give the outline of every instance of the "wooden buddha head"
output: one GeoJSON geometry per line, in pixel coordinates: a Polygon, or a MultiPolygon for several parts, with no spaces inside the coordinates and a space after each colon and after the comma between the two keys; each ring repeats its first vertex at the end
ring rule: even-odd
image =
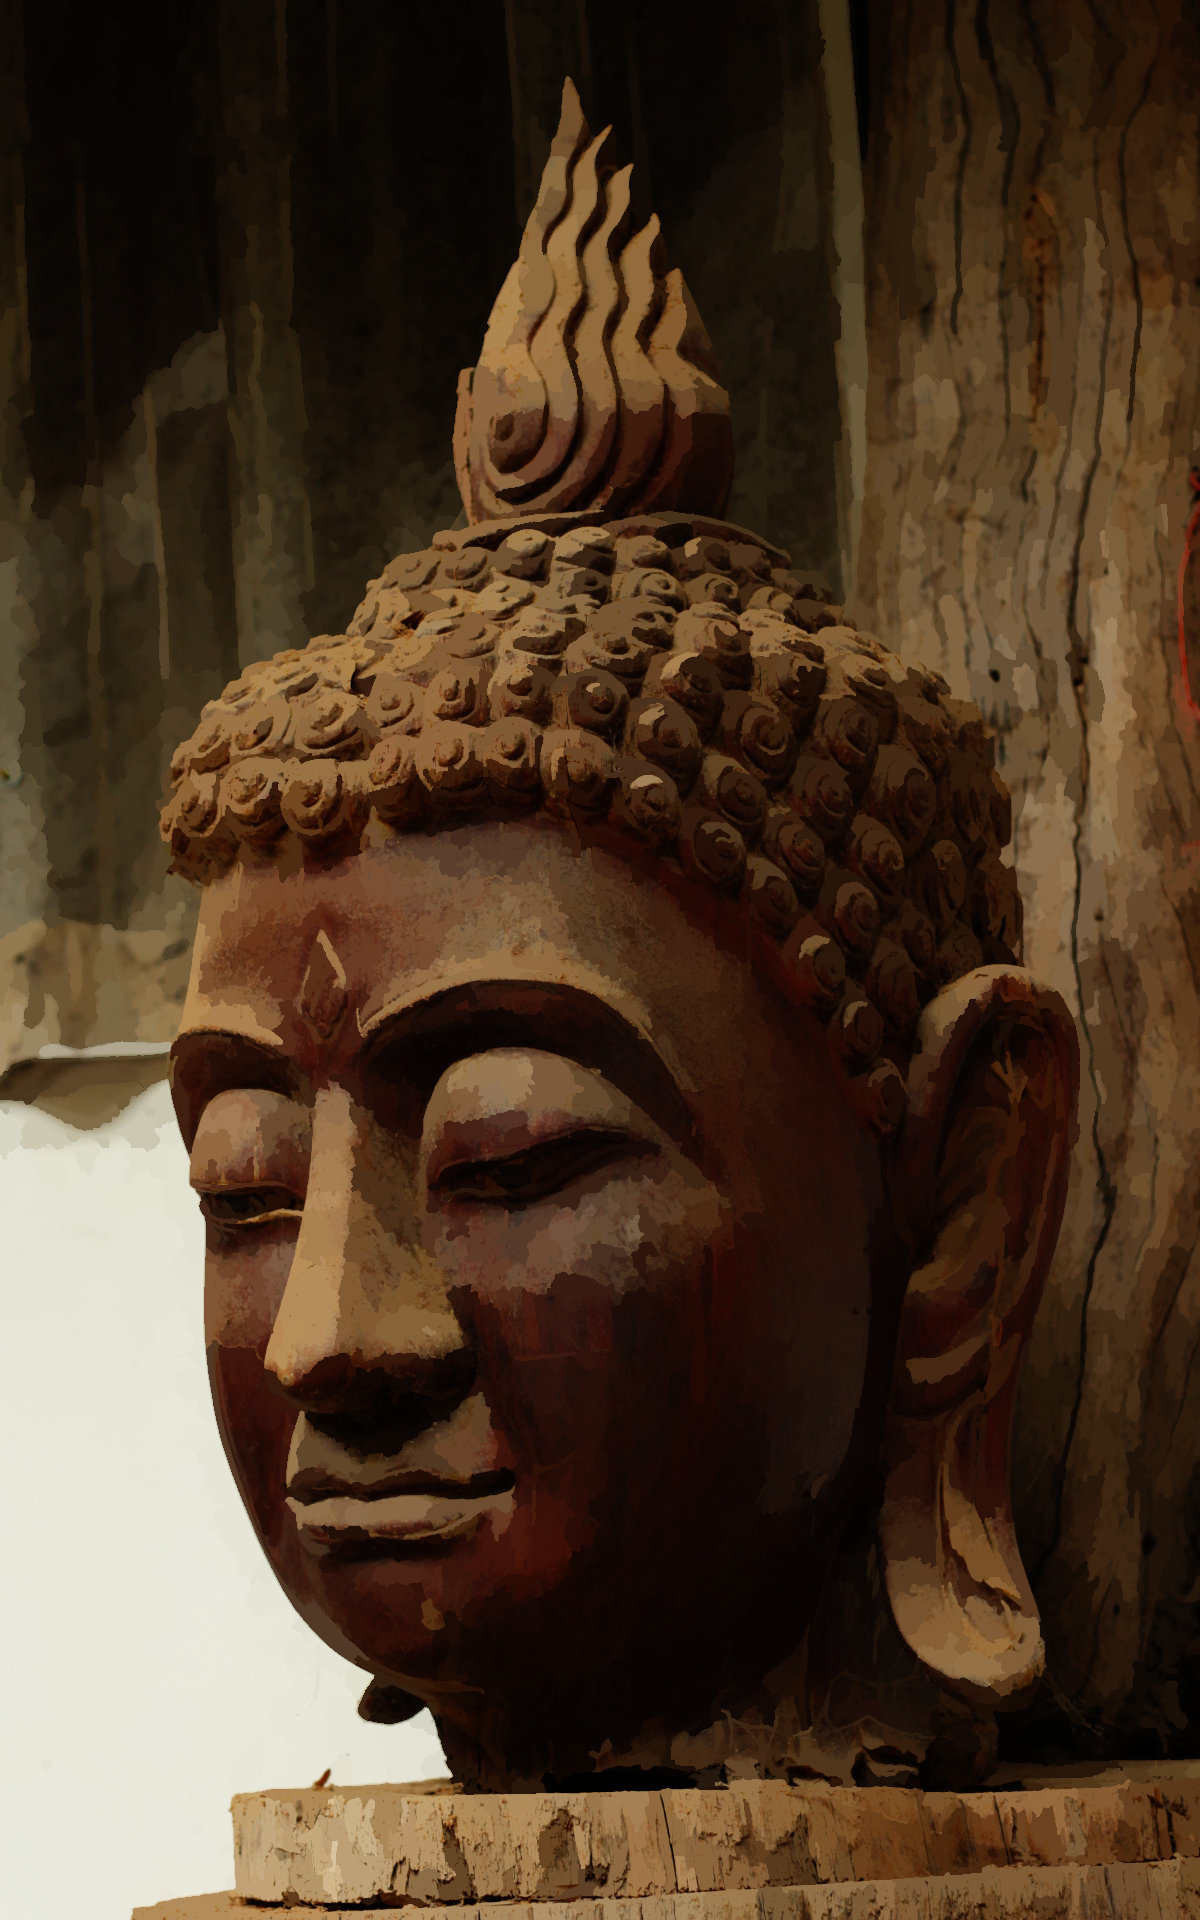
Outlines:
{"type": "Polygon", "coordinates": [[[396,1719],[428,1702],[459,1778],[487,1787],[807,1772],[905,1779],[939,1752],[976,1766],[992,1708],[1019,1697],[1040,1671],[1041,1633],[1009,1513],[1008,1453],[1016,1370],[1062,1213],[1078,1068],[1065,1007],[1023,971],[1006,799],[978,713],[845,621],[819,586],[758,537],[720,522],[732,464],[727,403],[681,279],[662,270],[655,227],[628,233],[628,174],[608,166],[570,91],[541,192],[476,368],[461,385],[455,451],[470,524],[392,562],[341,635],[246,669],[177,752],[163,833],[205,897],[172,1084],[208,1226],[206,1317],[214,1396],[225,1448],[271,1566],[305,1619],[375,1677],[364,1710],[396,1719]]]}

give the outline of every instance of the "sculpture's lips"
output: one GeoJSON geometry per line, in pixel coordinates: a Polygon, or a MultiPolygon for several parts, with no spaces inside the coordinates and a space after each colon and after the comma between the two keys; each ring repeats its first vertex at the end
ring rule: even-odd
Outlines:
{"type": "Polygon", "coordinates": [[[315,1546],[351,1546],[376,1542],[416,1548],[424,1543],[443,1544],[473,1533],[488,1514],[503,1516],[512,1506],[513,1475],[507,1472],[491,1472],[460,1481],[404,1472],[389,1473],[366,1485],[340,1482],[321,1472],[298,1473],[289,1484],[287,1504],[306,1543],[315,1546]]]}
{"type": "Polygon", "coordinates": [[[435,1498],[469,1498],[510,1491],[513,1485],[513,1474],[504,1468],[464,1475],[438,1473],[396,1465],[372,1475],[366,1473],[340,1474],[321,1466],[301,1467],[289,1476],[286,1493],[300,1503],[308,1505],[330,1498],[346,1497],[367,1501],[379,1500],[394,1494],[428,1495],[435,1498]]]}

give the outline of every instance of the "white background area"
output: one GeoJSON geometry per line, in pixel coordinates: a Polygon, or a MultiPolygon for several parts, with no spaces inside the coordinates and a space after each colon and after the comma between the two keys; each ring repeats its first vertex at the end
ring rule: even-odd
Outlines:
{"type": "Polygon", "coordinates": [[[336,1785],[425,1779],[446,1772],[430,1716],[396,1727],[368,1726],[354,1711],[367,1677],[328,1650],[292,1611],[262,1557],[224,1461],[209,1400],[201,1320],[203,1234],[165,1084],[154,1085],[107,1126],[83,1132],[21,1103],[0,1102],[0,1240],[4,1310],[0,1362],[6,1548],[0,1602],[4,1662],[2,1762],[5,1913],[26,1920],[127,1920],[133,1906],[233,1886],[229,1798],[237,1791],[310,1785],[329,1767],[336,1785]]]}

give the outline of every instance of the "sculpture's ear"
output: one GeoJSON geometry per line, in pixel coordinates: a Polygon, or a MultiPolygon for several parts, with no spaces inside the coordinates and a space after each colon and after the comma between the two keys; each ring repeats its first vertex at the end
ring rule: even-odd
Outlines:
{"type": "Polygon", "coordinates": [[[976,969],[941,993],[924,1012],[911,1072],[909,1107],[892,1163],[894,1204],[915,1256],[900,1316],[896,1365],[885,1436],[885,1487],[879,1531],[888,1596],[899,1631],[921,1662],[942,1683],[985,1705],[1021,1693],[1042,1671],[1043,1651],[1039,1617],[1015,1538],[1009,1483],[1011,1425],[1019,1362],[1057,1238],[1075,1129],[1079,1056],[1074,1025],[1062,998],[1016,967],[976,969]]]}

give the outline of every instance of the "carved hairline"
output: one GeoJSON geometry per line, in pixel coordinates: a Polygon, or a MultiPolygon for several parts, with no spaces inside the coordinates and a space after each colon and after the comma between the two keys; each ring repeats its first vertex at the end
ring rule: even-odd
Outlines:
{"type": "Polygon", "coordinates": [[[884,1137],[899,1123],[917,1015],[943,985],[982,964],[1018,958],[1021,912],[1013,875],[999,855],[1010,834],[1009,807],[978,712],[846,622],[819,584],[770,562],[779,555],[740,531],[669,514],[602,526],[550,521],[438,536],[429,550],[399,557],[370,588],[346,636],[326,636],[249,668],[206,711],[172,762],[173,793],[162,818],[177,870],[203,883],[246,850],[268,858],[286,834],[318,856],[340,857],[358,847],[372,820],[399,831],[542,811],[651,854],[698,887],[736,901],[769,947],[792,995],[823,1019],[866,1122],[884,1137]]]}

